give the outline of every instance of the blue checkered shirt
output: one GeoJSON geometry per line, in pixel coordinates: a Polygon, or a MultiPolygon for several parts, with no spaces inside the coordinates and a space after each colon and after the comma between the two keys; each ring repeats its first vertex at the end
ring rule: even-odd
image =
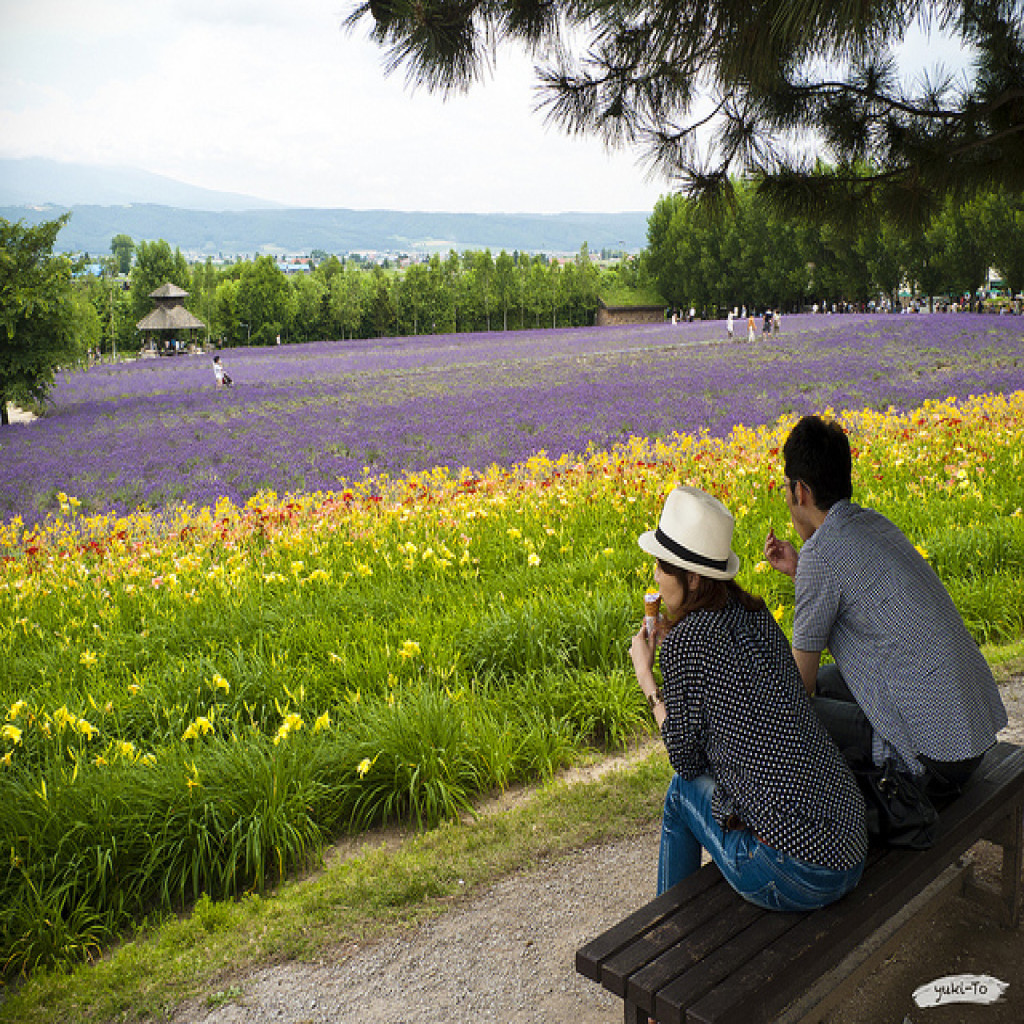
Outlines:
{"type": "Polygon", "coordinates": [[[919,754],[937,761],[960,761],[979,756],[995,742],[997,731],[1005,726],[1008,718],[990,669],[940,579],[905,535],[882,514],[843,500],[830,508],[825,520],[800,550],[796,579],[793,648],[810,652],[829,650],[849,688],[874,730],[873,755],[877,763],[894,753],[906,769],[920,774],[919,754]]]}

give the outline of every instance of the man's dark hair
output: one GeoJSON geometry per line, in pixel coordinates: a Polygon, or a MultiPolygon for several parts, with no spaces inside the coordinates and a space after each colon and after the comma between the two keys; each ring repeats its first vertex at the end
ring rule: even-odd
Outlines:
{"type": "Polygon", "coordinates": [[[817,508],[826,511],[838,501],[852,498],[852,460],[849,442],[844,430],[834,421],[826,421],[817,416],[805,416],[794,426],[783,447],[785,473],[792,485],[796,481],[802,481],[811,491],[817,508]]]}

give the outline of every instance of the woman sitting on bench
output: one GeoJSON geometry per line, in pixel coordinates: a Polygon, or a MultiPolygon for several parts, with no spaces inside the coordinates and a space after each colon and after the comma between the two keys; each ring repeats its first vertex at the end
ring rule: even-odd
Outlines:
{"type": "Polygon", "coordinates": [[[658,874],[658,894],[700,869],[702,848],[706,849],[732,887],[745,899],[767,909],[800,911],[828,905],[852,889],[860,879],[867,850],[864,802],[855,780],[809,703],[787,639],[763,601],[743,590],[734,580],[740,563],[732,548],[734,519],[722,502],[696,488],[679,486],[667,496],[658,528],[639,537],[640,548],[656,558],[655,577],[661,593],[661,614],[653,631],[644,626],[633,639],[630,652],[639,685],[649,700],[675,773],[665,800],[658,874]],[[658,691],[654,674],[655,651],[659,652],[663,689],[658,691]]]}

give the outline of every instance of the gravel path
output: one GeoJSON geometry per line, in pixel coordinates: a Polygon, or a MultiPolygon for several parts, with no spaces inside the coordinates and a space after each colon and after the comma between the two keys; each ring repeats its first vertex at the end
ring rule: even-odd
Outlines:
{"type": "MultiPolygon", "coordinates": [[[[361,948],[341,951],[335,961],[312,963],[290,962],[254,970],[243,976],[219,981],[220,990],[233,992],[233,1000],[211,1008],[207,1001],[221,1003],[215,991],[205,1000],[181,1007],[171,1019],[172,1024],[338,1024],[366,1020],[381,1024],[447,1024],[456,1019],[501,1024],[552,1024],[618,1024],[622,1019],[622,1002],[575,973],[574,950],[651,898],[655,887],[658,836],[656,827],[648,834],[585,850],[506,879],[414,929],[361,948]]],[[[1018,677],[1002,689],[1011,721],[1001,738],[1024,743],[1024,680],[1018,677]]],[[[997,977],[1011,969],[991,962],[988,970],[997,977]]],[[[1005,949],[1014,958],[1021,956],[1017,942],[1005,949]]],[[[957,928],[956,942],[963,947],[964,928],[957,928]]],[[[908,984],[893,972],[893,984],[904,987],[908,984]]]]}
{"type": "Polygon", "coordinates": [[[574,950],[653,896],[657,856],[656,833],[585,851],[499,882],[483,894],[406,934],[396,935],[333,963],[285,963],[256,971],[236,983],[243,990],[238,1002],[212,1009],[201,1006],[185,1007],[171,1019],[177,1024],[254,1024],[271,1021],[292,1024],[338,1024],[365,1020],[390,1024],[449,1024],[454,1020],[473,1020],[506,1024],[614,1024],[622,1021],[622,1002],[574,972],[574,950]]]}

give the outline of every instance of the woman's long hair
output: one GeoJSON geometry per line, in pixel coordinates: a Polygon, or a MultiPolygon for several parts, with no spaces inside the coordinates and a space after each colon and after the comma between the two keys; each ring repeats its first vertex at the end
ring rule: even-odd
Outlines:
{"type": "Polygon", "coordinates": [[[684,597],[676,623],[694,612],[705,609],[717,611],[722,609],[733,599],[750,611],[761,611],[767,607],[763,599],[748,592],[733,580],[721,580],[699,575],[697,585],[691,588],[687,577],[690,571],[667,563],[659,559],[658,564],[661,571],[678,579],[683,589],[684,597]]]}

